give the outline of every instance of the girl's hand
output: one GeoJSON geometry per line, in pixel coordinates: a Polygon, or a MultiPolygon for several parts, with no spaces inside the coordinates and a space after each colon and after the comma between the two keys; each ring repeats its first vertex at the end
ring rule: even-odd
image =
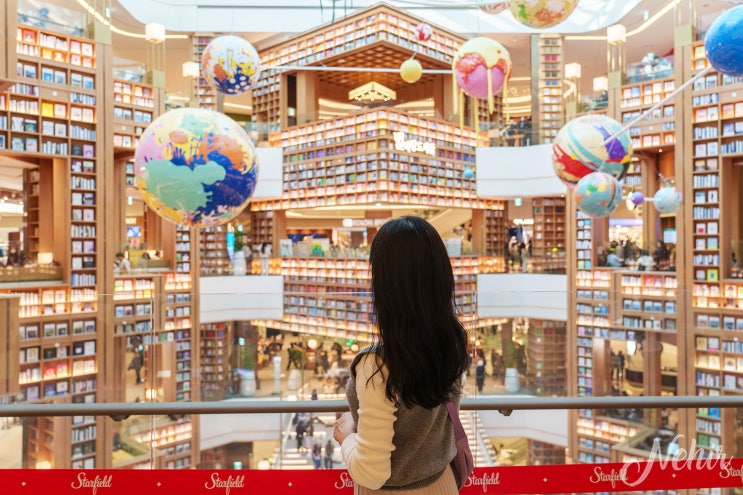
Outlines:
{"type": "Polygon", "coordinates": [[[356,427],[352,416],[350,412],[346,412],[337,419],[335,423],[333,436],[336,441],[341,445],[347,436],[355,432],[356,427]]]}

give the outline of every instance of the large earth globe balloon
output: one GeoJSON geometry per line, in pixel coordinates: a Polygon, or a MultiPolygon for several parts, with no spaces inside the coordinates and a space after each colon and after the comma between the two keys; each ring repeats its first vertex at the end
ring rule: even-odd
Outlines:
{"type": "Polygon", "coordinates": [[[215,37],[203,51],[201,66],[202,72],[208,84],[221,93],[232,95],[238,95],[248,91],[258,78],[260,70],[260,60],[256,49],[246,40],[240,37],[231,35],[215,37]]]}
{"type": "Polygon", "coordinates": [[[213,111],[193,108],[183,108],[170,111],[157,118],[146,128],[139,141],[135,155],[135,182],[146,204],[162,217],[179,225],[194,227],[212,227],[228,222],[240,213],[247,205],[256,185],[258,168],[256,150],[245,130],[227,116],[213,111]]]}
{"type": "Polygon", "coordinates": [[[625,174],[631,161],[632,153],[632,141],[625,131],[604,145],[606,140],[620,131],[622,127],[617,121],[602,115],[585,115],[569,121],[558,133],[553,143],[552,150],[552,160],[554,169],[558,177],[569,187],[573,187],[584,176],[595,171],[606,172],[620,180],[625,174]]]}
{"type": "Polygon", "coordinates": [[[575,188],[576,202],[579,209],[588,215],[594,217],[604,217],[609,215],[619,207],[622,199],[622,189],[618,180],[612,175],[602,172],[593,172],[583,177],[577,184],[575,188]]]}
{"type": "Polygon", "coordinates": [[[548,28],[556,25],[562,22],[573,13],[580,0],[507,0],[508,7],[517,21],[531,28],[540,29],[548,28]]]}
{"type": "Polygon", "coordinates": [[[455,55],[452,66],[454,81],[463,93],[478,99],[487,99],[490,113],[494,112],[494,95],[498,93],[511,75],[511,62],[509,54],[505,47],[495,40],[485,37],[478,37],[467,41],[459,49],[455,55]]]}
{"type": "Polygon", "coordinates": [[[682,197],[681,193],[671,186],[664,186],[657,191],[653,198],[653,203],[657,211],[662,214],[666,214],[675,213],[681,205],[682,201],[682,197]]]}
{"type": "Polygon", "coordinates": [[[743,5],[738,5],[729,9],[716,18],[707,32],[705,38],[705,47],[707,59],[716,70],[731,77],[743,76],[743,5]]]}

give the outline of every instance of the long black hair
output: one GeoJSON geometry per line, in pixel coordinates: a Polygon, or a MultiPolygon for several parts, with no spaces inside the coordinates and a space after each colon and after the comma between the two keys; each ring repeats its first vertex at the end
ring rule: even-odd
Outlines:
{"type": "Polygon", "coordinates": [[[467,334],[457,317],[454,299],[454,279],[450,260],[442,239],[431,224],[419,217],[406,216],[386,222],[378,231],[372,243],[370,257],[374,315],[380,334],[381,342],[376,351],[387,370],[386,395],[391,401],[410,407],[416,405],[430,409],[447,401],[466,368],[467,354],[467,334]]]}

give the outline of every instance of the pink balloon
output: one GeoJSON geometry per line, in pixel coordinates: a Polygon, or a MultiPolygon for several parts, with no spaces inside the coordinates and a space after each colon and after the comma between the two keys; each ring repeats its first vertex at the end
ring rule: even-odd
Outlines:
{"type": "MultiPolygon", "coordinates": [[[[463,92],[469,96],[479,99],[488,99],[487,68],[483,65],[478,65],[473,71],[468,74],[466,82],[464,80],[464,74],[457,70],[456,73],[457,84],[463,92]]],[[[492,80],[492,93],[496,95],[504,83],[504,73],[497,67],[490,68],[492,80]]]]}

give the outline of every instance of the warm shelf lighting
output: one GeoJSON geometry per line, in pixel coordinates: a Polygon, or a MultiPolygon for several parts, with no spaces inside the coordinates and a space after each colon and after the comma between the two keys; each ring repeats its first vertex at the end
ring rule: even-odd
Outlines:
{"type": "Polygon", "coordinates": [[[607,39],[608,43],[612,45],[624,43],[626,42],[626,36],[627,34],[625,25],[620,24],[615,24],[607,28],[607,39]]]}
{"type": "Polygon", "coordinates": [[[350,91],[348,95],[349,100],[364,101],[384,101],[395,100],[397,95],[395,91],[379,83],[372,81],[350,91]]]}
{"type": "Polygon", "coordinates": [[[166,29],[164,25],[159,23],[151,22],[145,25],[145,40],[154,44],[158,44],[164,42],[166,38],[166,29]]]}
{"type": "Polygon", "coordinates": [[[600,76],[593,79],[593,92],[601,92],[608,91],[608,78],[604,76],[600,76]]]}
{"type": "Polygon", "coordinates": [[[200,72],[199,64],[193,61],[189,61],[182,64],[182,74],[184,78],[195,78],[193,79],[199,78],[200,72]]]}
{"type": "Polygon", "coordinates": [[[579,63],[570,63],[565,65],[565,77],[568,79],[577,79],[581,78],[582,68],[579,63]]]}
{"type": "Polygon", "coordinates": [[[49,252],[39,252],[37,256],[37,264],[40,265],[48,265],[52,263],[53,261],[53,253],[49,252]]]}

